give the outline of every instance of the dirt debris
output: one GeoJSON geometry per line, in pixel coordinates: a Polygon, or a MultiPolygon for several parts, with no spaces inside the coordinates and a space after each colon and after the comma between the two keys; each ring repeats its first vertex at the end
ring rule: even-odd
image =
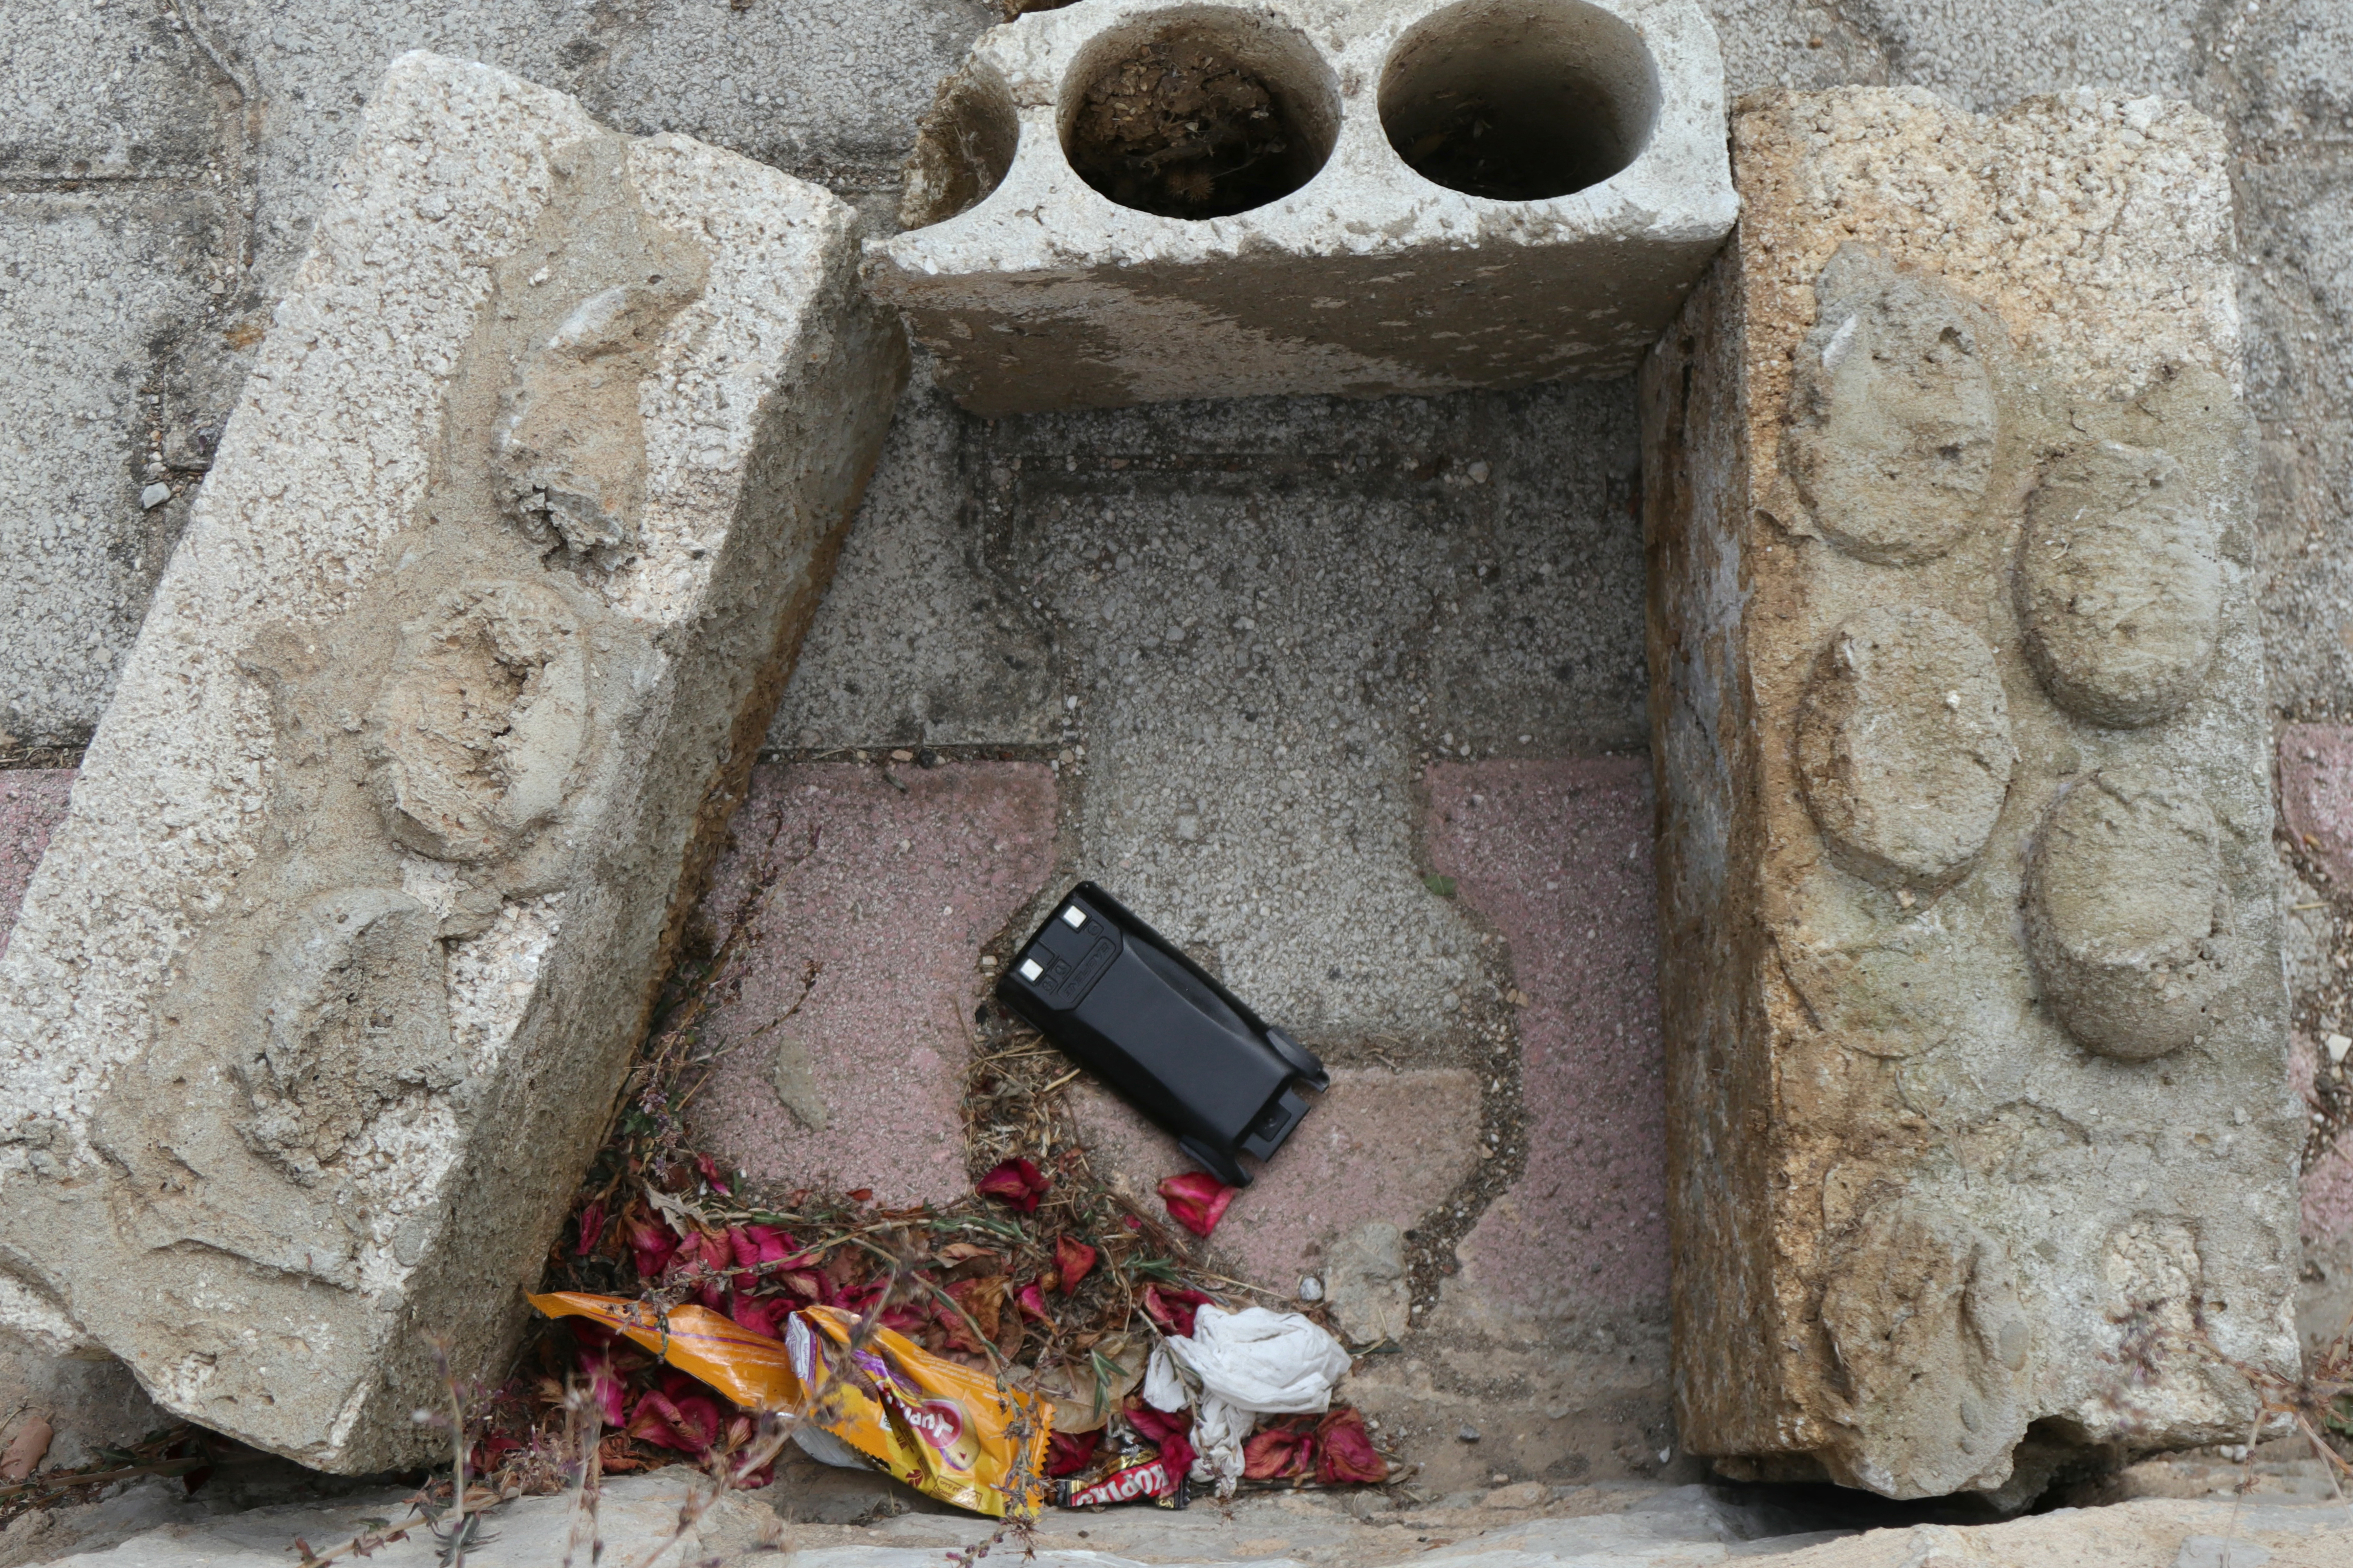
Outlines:
{"type": "Polygon", "coordinates": [[[1207,39],[1175,38],[1148,43],[1105,69],[1086,89],[1069,139],[1071,164],[1092,187],[1124,205],[1165,216],[1203,219],[1242,212],[1276,199],[1304,182],[1294,175],[1299,136],[1261,77],[1227,47],[1207,39]]]}

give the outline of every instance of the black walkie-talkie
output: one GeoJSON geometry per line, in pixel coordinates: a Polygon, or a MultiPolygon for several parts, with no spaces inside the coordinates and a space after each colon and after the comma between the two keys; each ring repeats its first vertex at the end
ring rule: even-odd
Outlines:
{"type": "Polygon", "coordinates": [[[1229,1186],[1250,1185],[1240,1154],[1265,1161],[1279,1149],[1310,1108],[1298,1086],[1321,1092],[1329,1087],[1329,1076],[1318,1058],[1281,1029],[1268,1025],[1169,942],[1097,885],[1083,881],[1068,893],[1018,952],[995,989],[997,998],[1080,1064],[1092,1070],[1154,1121],[1173,1134],[1187,1155],[1229,1186]]]}

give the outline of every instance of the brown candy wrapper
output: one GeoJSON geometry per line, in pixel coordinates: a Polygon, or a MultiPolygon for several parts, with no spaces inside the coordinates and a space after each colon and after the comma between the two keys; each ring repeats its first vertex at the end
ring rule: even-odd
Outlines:
{"type": "Polygon", "coordinates": [[[1189,1486],[1185,1475],[1173,1475],[1159,1451],[1114,1414],[1106,1426],[1104,1444],[1094,1463],[1084,1471],[1052,1483],[1052,1500],[1061,1508],[1082,1508],[1147,1500],[1162,1508],[1183,1509],[1189,1504],[1189,1486]]]}

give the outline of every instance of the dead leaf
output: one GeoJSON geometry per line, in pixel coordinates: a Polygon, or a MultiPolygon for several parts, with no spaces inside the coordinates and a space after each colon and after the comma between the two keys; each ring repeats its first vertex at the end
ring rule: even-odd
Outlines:
{"type": "Polygon", "coordinates": [[[1149,1353],[1148,1343],[1141,1337],[1116,1333],[1099,1340],[1090,1352],[1081,1352],[1071,1361],[1035,1373],[1033,1381],[1025,1384],[1050,1397],[1054,1403],[1053,1431],[1081,1433],[1103,1428],[1110,1414],[1142,1382],[1149,1353]]]}
{"type": "Polygon", "coordinates": [[[1001,1273],[953,1282],[946,1287],[948,1294],[960,1304],[986,1339],[994,1342],[1000,1335],[1000,1314],[1008,1295],[1009,1278],[1001,1273]]]}
{"type": "Polygon", "coordinates": [[[25,1422],[11,1438],[4,1452],[0,1452],[0,1480],[11,1482],[22,1481],[31,1475],[47,1451],[54,1435],[52,1424],[43,1416],[34,1415],[25,1422]]]}
{"type": "Polygon", "coordinates": [[[959,1241],[948,1244],[938,1248],[934,1256],[941,1263],[953,1264],[975,1258],[996,1256],[991,1249],[976,1243],[959,1241]]]}

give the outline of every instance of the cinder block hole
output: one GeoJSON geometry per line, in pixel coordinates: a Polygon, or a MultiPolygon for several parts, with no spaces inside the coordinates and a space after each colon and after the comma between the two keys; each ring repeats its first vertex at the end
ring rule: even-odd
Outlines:
{"type": "Polygon", "coordinates": [[[1389,142],[1408,165],[1434,183],[1469,195],[1502,201],[1529,201],[1562,196],[1600,183],[1628,166],[1639,154],[1654,123],[1660,90],[1654,63],[1638,34],[1621,19],[1577,0],[1468,0],[1428,17],[1400,38],[1384,71],[1377,106],[1389,142]]]}
{"type": "Polygon", "coordinates": [[[943,82],[933,107],[919,131],[899,216],[902,226],[915,229],[947,220],[978,204],[997,187],[1013,163],[1018,142],[1019,120],[1008,90],[992,70],[975,63],[943,82]]]}
{"type": "Polygon", "coordinates": [[[1240,12],[1199,6],[1164,14],[1097,37],[1079,58],[1066,80],[1060,110],[1063,145],[1072,167],[1093,189],[1124,206],[1165,216],[1201,220],[1244,212],[1280,199],[1307,184],[1329,156],[1339,121],[1338,91],[1326,65],[1303,36],[1284,26],[1240,12]]]}

